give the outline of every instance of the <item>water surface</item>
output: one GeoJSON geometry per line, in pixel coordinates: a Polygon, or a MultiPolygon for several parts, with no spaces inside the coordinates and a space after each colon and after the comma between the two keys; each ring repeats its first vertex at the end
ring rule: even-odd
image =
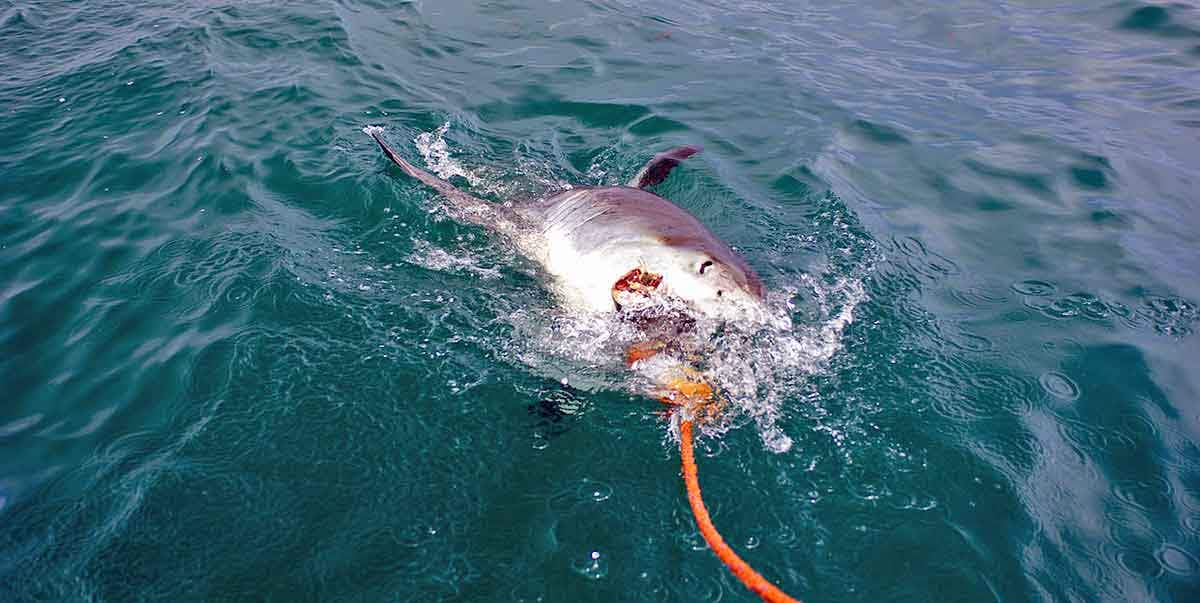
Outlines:
{"type": "Polygon", "coordinates": [[[728,421],[700,441],[701,478],[719,528],[759,570],[805,601],[1183,601],[1200,599],[1200,344],[1200,214],[1194,209],[1200,166],[1200,10],[1169,3],[656,1],[391,3],[349,0],[328,3],[0,2],[0,600],[283,600],[750,601],[699,537],[685,503],[674,442],[655,402],[632,392],[604,350],[612,326],[559,315],[535,267],[480,229],[447,221],[434,194],[396,172],[360,130],[376,124],[406,156],[490,200],[529,199],[573,186],[623,183],[655,152],[687,142],[706,146],[657,189],[713,227],[761,273],[789,330],[728,340],[715,370],[741,401],[728,421]]]}

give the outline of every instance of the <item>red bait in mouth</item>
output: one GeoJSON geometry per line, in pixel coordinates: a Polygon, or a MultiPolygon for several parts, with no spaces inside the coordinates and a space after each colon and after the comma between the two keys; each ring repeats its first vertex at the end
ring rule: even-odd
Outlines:
{"type": "Polygon", "coordinates": [[[639,268],[634,268],[616,281],[612,287],[611,292],[614,303],[618,311],[628,307],[634,307],[645,304],[650,300],[653,293],[657,290],[663,279],[662,275],[643,270],[639,268]]]}

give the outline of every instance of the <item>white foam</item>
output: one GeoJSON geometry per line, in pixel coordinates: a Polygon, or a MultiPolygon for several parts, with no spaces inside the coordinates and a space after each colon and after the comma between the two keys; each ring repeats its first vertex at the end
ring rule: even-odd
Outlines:
{"type": "MultiPolygon", "coordinates": [[[[815,322],[794,325],[790,317],[798,290],[779,291],[767,300],[772,319],[765,323],[722,323],[700,319],[691,335],[691,345],[706,350],[697,367],[731,404],[724,420],[703,426],[705,434],[718,435],[748,419],[754,423],[765,448],[780,454],[792,447],[792,438],[777,424],[785,411],[803,397],[805,381],[827,369],[830,360],[843,348],[843,332],[853,321],[855,310],[867,297],[862,281],[847,277],[828,285],[810,277],[800,281],[815,304],[815,322]]],[[[572,385],[582,389],[626,391],[634,395],[655,397],[667,375],[677,374],[682,364],[676,356],[660,355],[636,363],[631,371],[623,363],[625,349],[646,339],[644,331],[612,314],[578,315],[556,310],[534,309],[516,312],[506,319],[515,330],[509,348],[520,363],[551,379],[569,378],[572,385]]]]}
{"type": "Polygon", "coordinates": [[[464,178],[474,187],[483,183],[483,179],[473,173],[451,157],[448,145],[444,137],[450,127],[450,122],[446,122],[434,132],[421,132],[413,141],[424,159],[429,169],[441,178],[447,180],[454,176],[459,176],[464,178]]]}
{"type": "MultiPolygon", "coordinates": [[[[732,329],[721,337],[715,346],[716,354],[711,370],[719,387],[739,411],[754,420],[766,448],[776,452],[784,452],[790,449],[793,440],[776,425],[782,414],[802,390],[805,381],[827,369],[828,364],[843,347],[843,332],[853,321],[855,308],[867,298],[865,288],[860,280],[848,277],[837,280],[832,286],[824,286],[815,279],[803,279],[818,304],[815,321],[781,330],[779,323],[755,332],[732,329]]],[[[788,311],[787,300],[797,293],[791,290],[773,298],[771,307],[782,314],[788,311]]]]}
{"type": "Polygon", "coordinates": [[[502,276],[499,270],[480,266],[477,259],[465,253],[455,254],[436,246],[424,240],[414,239],[413,251],[404,259],[409,263],[432,270],[444,272],[459,273],[466,272],[485,279],[497,279],[502,276]]]}

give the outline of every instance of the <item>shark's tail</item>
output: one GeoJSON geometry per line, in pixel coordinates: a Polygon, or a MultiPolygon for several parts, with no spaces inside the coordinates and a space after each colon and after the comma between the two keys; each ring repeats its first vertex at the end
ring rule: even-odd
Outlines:
{"type": "Polygon", "coordinates": [[[497,206],[493,204],[473,196],[459,189],[449,182],[415,166],[396,153],[384,140],[382,136],[383,127],[369,126],[362,130],[374,139],[388,158],[409,176],[418,180],[436,190],[450,201],[449,211],[455,219],[494,228],[498,226],[497,206]]]}

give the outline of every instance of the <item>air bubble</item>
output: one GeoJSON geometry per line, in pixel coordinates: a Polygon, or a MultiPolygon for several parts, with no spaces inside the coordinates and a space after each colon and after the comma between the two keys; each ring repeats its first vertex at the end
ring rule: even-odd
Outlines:
{"type": "Polygon", "coordinates": [[[604,578],[608,572],[608,567],[607,560],[603,557],[599,551],[591,551],[583,560],[577,560],[572,562],[572,569],[584,577],[594,580],[598,580],[604,578]]]}

